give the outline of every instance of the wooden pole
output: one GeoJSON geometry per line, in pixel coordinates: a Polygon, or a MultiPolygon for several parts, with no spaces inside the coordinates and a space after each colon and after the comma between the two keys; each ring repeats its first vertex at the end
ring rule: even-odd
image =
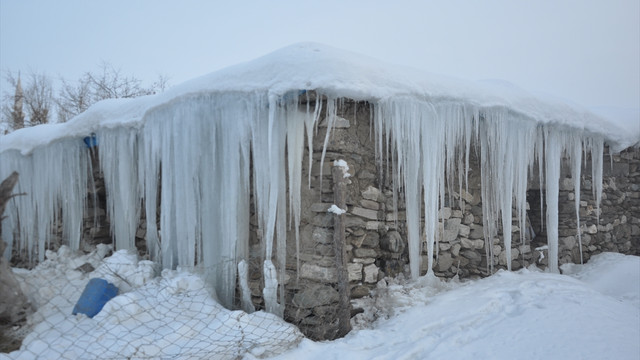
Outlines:
{"type": "MultiPolygon", "coordinates": [[[[333,238],[335,254],[337,274],[337,284],[339,296],[339,308],[337,312],[338,318],[338,337],[343,337],[351,330],[350,319],[351,315],[350,292],[347,268],[347,264],[345,244],[345,214],[334,214],[334,233],[333,238]]],[[[345,169],[340,166],[334,166],[332,172],[334,187],[334,199],[335,205],[342,209],[346,209],[346,190],[347,178],[345,178],[345,169]]]]}

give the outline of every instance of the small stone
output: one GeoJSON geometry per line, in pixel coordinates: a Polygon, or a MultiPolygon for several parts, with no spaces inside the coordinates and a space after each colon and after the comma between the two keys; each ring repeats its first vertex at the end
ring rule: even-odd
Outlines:
{"type": "Polygon", "coordinates": [[[588,234],[592,234],[592,235],[597,233],[598,231],[598,227],[594,224],[590,226],[588,226],[586,231],[588,234]]]}
{"type": "Polygon", "coordinates": [[[469,225],[473,223],[474,221],[474,215],[472,213],[468,213],[464,216],[463,220],[463,224],[469,225]]]}

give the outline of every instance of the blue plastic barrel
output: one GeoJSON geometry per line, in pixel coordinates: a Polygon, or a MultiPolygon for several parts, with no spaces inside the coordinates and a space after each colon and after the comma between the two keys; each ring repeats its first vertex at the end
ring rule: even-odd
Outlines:
{"type": "Polygon", "coordinates": [[[91,318],[98,314],[107,302],[118,294],[118,288],[112,284],[103,279],[98,278],[94,278],[89,281],[74,308],[72,312],[73,315],[80,313],[84,314],[91,318]]]}

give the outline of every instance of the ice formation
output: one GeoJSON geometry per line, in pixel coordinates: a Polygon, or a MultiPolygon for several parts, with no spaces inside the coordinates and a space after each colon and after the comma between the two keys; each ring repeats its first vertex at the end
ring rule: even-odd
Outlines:
{"type": "Polygon", "coordinates": [[[42,260],[52,224],[62,217],[70,248],[79,249],[90,156],[81,138],[94,131],[98,136],[100,164],[108,194],[107,207],[116,249],[134,249],[136,226],[144,210],[150,258],[168,268],[196,266],[205,271],[222,304],[232,306],[238,277],[247,304],[245,284],[249,251],[250,203],[252,194],[263,248],[264,294],[267,310],[281,315],[284,308],[284,286],[287,225],[294,230],[299,245],[300,199],[303,154],[306,146],[311,160],[313,134],[322,110],[326,113],[329,130],[324,141],[322,164],[331,128],[336,119],[337,99],[345,97],[369,102],[374,110],[373,123],[380,168],[393,169],[394,189],[406,193],[408,239],[412,277],[418,277],[424,236],[431,270],[438,242],[438,213],[447,195],[466,187],[470,151],[478,151],[481,157],[483,217],[486,243],[490,245],[501,229],[507,251],[511,249],[512,208],[524,229],[527,178],[537,162],[546,190],[550,269],[557,272],[558,181],[562,156],[568,156],[578,195],[582,150],[592,153],[594,193],[599,202],[601,196],[603,141],[622,149],[634,141],[593,115],[557,103],[541,101],[517,92],[484,88],[459,81],[398,70],[365,57],[317,44],[300,44],[176,87],[161,95],[132,100],[101,103],[70,122],[50,127],[49,136],[28,128],[0,138],[0,179],[15,170],[21,174],[18,191],[30,194],[11,202],[3,228],[3,238],[42,260]],[[309,98],[308,90],[314,90],[320,102],[309,98]],[[156,218],[156,206],[160,206],[160,219],[156,218]]]}

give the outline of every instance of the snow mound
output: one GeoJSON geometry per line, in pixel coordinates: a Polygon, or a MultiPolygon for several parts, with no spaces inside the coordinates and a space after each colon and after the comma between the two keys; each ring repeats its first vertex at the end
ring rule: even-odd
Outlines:
{"type": "Polygon", "coordinates": [[[279,359],[437,359],[605,359],[637,359],[640,354],[640,309],[636,303],[640,290],[638,286],[638,257],[615,254],[604,254],[593,259],[593,263],[574,268],[571,276],[547,273],[534,268],[513,272],[501,271],[488,278],[464,282],[444,281],[431,276],[422,277],[413,283],[387,279],[380,284],[373,299],[379,316],[373,326],[361,327],[344,338],[328,343],[318,343],[305,340],[295,349],[274,358],[279,359]],[[615,279],[616,289],[601,286],[605,281],[615,279]]]}
{"type": "Polygon", "coordinates": [[[98,250],[88,255],[73,255],[66,246],[56,253],[50,252],[48,259],[31,271],[17,270],[16,275],[24,286],[25,291],[38,310],[29,320],[31,332],[26,336],[20,349],[7,355],[13,359],[114,359],[126,358],[137,359],[160,358],[195,359],[235,359],[248,353],[260,357],[276,354],[297,344],[303,337],[296,328],[274,315],[262,312],[248,314],[242,311],[230,311],[221,306],[201,276],[186,270],[164,270],[160,276],[155,277],[155,264],[149,261],[138,261],[135,254],[122,250],[102,260],[109,248],[101,244],[98,250]],[[107,302],[102,310],[93,319],[81,314],[71,315],[72,308],[89,279],[101,276],[121,288],[119,295],[107,302]],[[89,262],[96,270],[85,275],[75,267],[89,262]]]}

